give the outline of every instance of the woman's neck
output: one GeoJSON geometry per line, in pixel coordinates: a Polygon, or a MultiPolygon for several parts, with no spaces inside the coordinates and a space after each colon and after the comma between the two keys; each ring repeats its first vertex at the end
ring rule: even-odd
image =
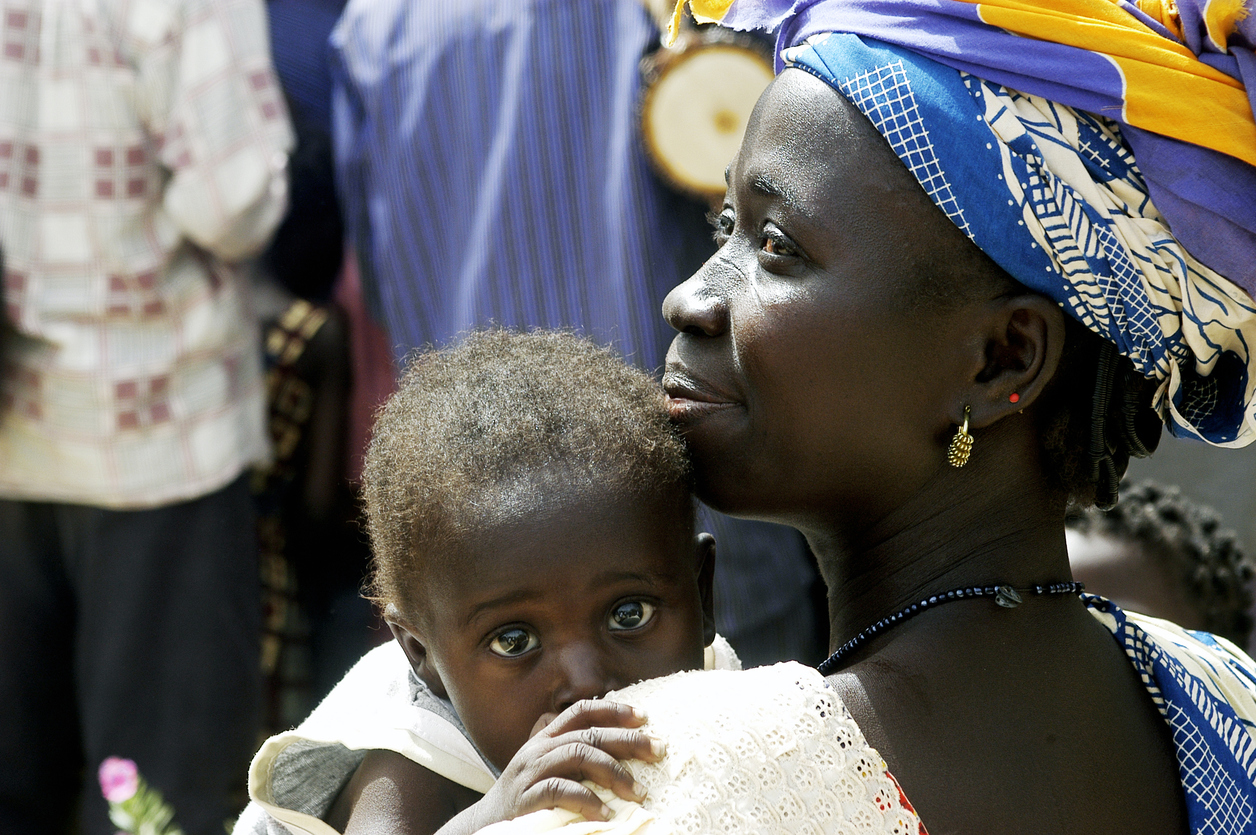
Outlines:
{"type": "Polygon", "coordinates": [[[1012,478],[981,472],[992,468],[989,464],[966,472],[947,469],[886,517],[858,532],[818,527],[806,532],[828,588],[831,648],[840,646],[870,624],[924,598],[962,587],[1006,584],[1019,588],[1071,579],[1063,526],[1064,500],[1048,489],[1042,479],[1012,478]]]}

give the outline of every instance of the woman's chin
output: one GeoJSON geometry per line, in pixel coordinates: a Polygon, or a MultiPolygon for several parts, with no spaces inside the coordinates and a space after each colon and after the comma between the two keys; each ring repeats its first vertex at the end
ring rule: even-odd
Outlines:
{"type": "Polygon", "coordinates": [[[747,425],[745,409],[735,404],[706,402],[668,398],[668,410],[671,421],[682,433],[691,451],[696,469],[701,469],[709,466],[720,467],[745,454],[745,439],[750,433],[747,425]]]}
{"type": "Polygon", "coordinates": [[[738,473],[721,472],[719,467],[704,466],[696,461],[695,494],[704,504],[724,514],[734,517],[759,521],[777,521],[763,502],[753,481],[738,473]]]}
{"type": "Polygon", "coordinates": [[[717,408],[700,408],[689,411],[675,421],[681,430],[691,453],[695,475],[695,494],[708,506],[730,516],[767,521],[770,514],[766,505],[775,505],[780,489],[758,471],[761,467],[751,457],[756,447],[745,421],[745,409],[720,403],[717,408]]]}

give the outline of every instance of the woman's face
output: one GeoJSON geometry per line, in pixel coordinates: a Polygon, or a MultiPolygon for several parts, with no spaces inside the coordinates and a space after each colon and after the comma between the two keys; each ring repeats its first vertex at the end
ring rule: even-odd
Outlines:
{"type": "Polygon", "coordinates": [[[670,348],[664,382],[673,416],[685,431],[696,460],[700,495],[719,509],[739,515],[789,522],[806,530],[809,518],[831,518],[835,512],[859,521],[879,518],[945,465],[945,446],[963,409],[953,394],[971,364],[974,335],[965,301],[925,301],[922,293],[940,294],[925,265],[963,259],[968,242],[934,205],[858,111],[826,84],[801,70],[787,70],[771,85],[757,105],[738,157],[730,167],[728,193],[715,230],[720,248],[698,273],[668,294],[663,315],[678,332],[670,348]]]}

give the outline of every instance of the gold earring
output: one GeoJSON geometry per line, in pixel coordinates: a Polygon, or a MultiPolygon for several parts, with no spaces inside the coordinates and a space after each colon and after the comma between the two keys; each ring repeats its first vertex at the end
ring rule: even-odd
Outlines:
{"type": "Polygon", "coordinates": [[[957,468],[962,467],[968,462],[973,445],[973,438],[968,432],[971,407],[966,405],[964,411],[963,424],[958,429],[950,444],[947,455],[947,460],[949,464],[957,468]]]}

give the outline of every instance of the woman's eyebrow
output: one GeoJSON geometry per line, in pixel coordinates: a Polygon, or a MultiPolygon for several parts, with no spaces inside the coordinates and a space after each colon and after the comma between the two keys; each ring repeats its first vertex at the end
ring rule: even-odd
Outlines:
{"type": "Polygon", "coordinates": [[[789,208],[796,208],[797,202],[788,190],[769,174],[761,171],[752,174],[748,179],[748,186],[753,192],[769,198],[777,199],[789,208]]]}

